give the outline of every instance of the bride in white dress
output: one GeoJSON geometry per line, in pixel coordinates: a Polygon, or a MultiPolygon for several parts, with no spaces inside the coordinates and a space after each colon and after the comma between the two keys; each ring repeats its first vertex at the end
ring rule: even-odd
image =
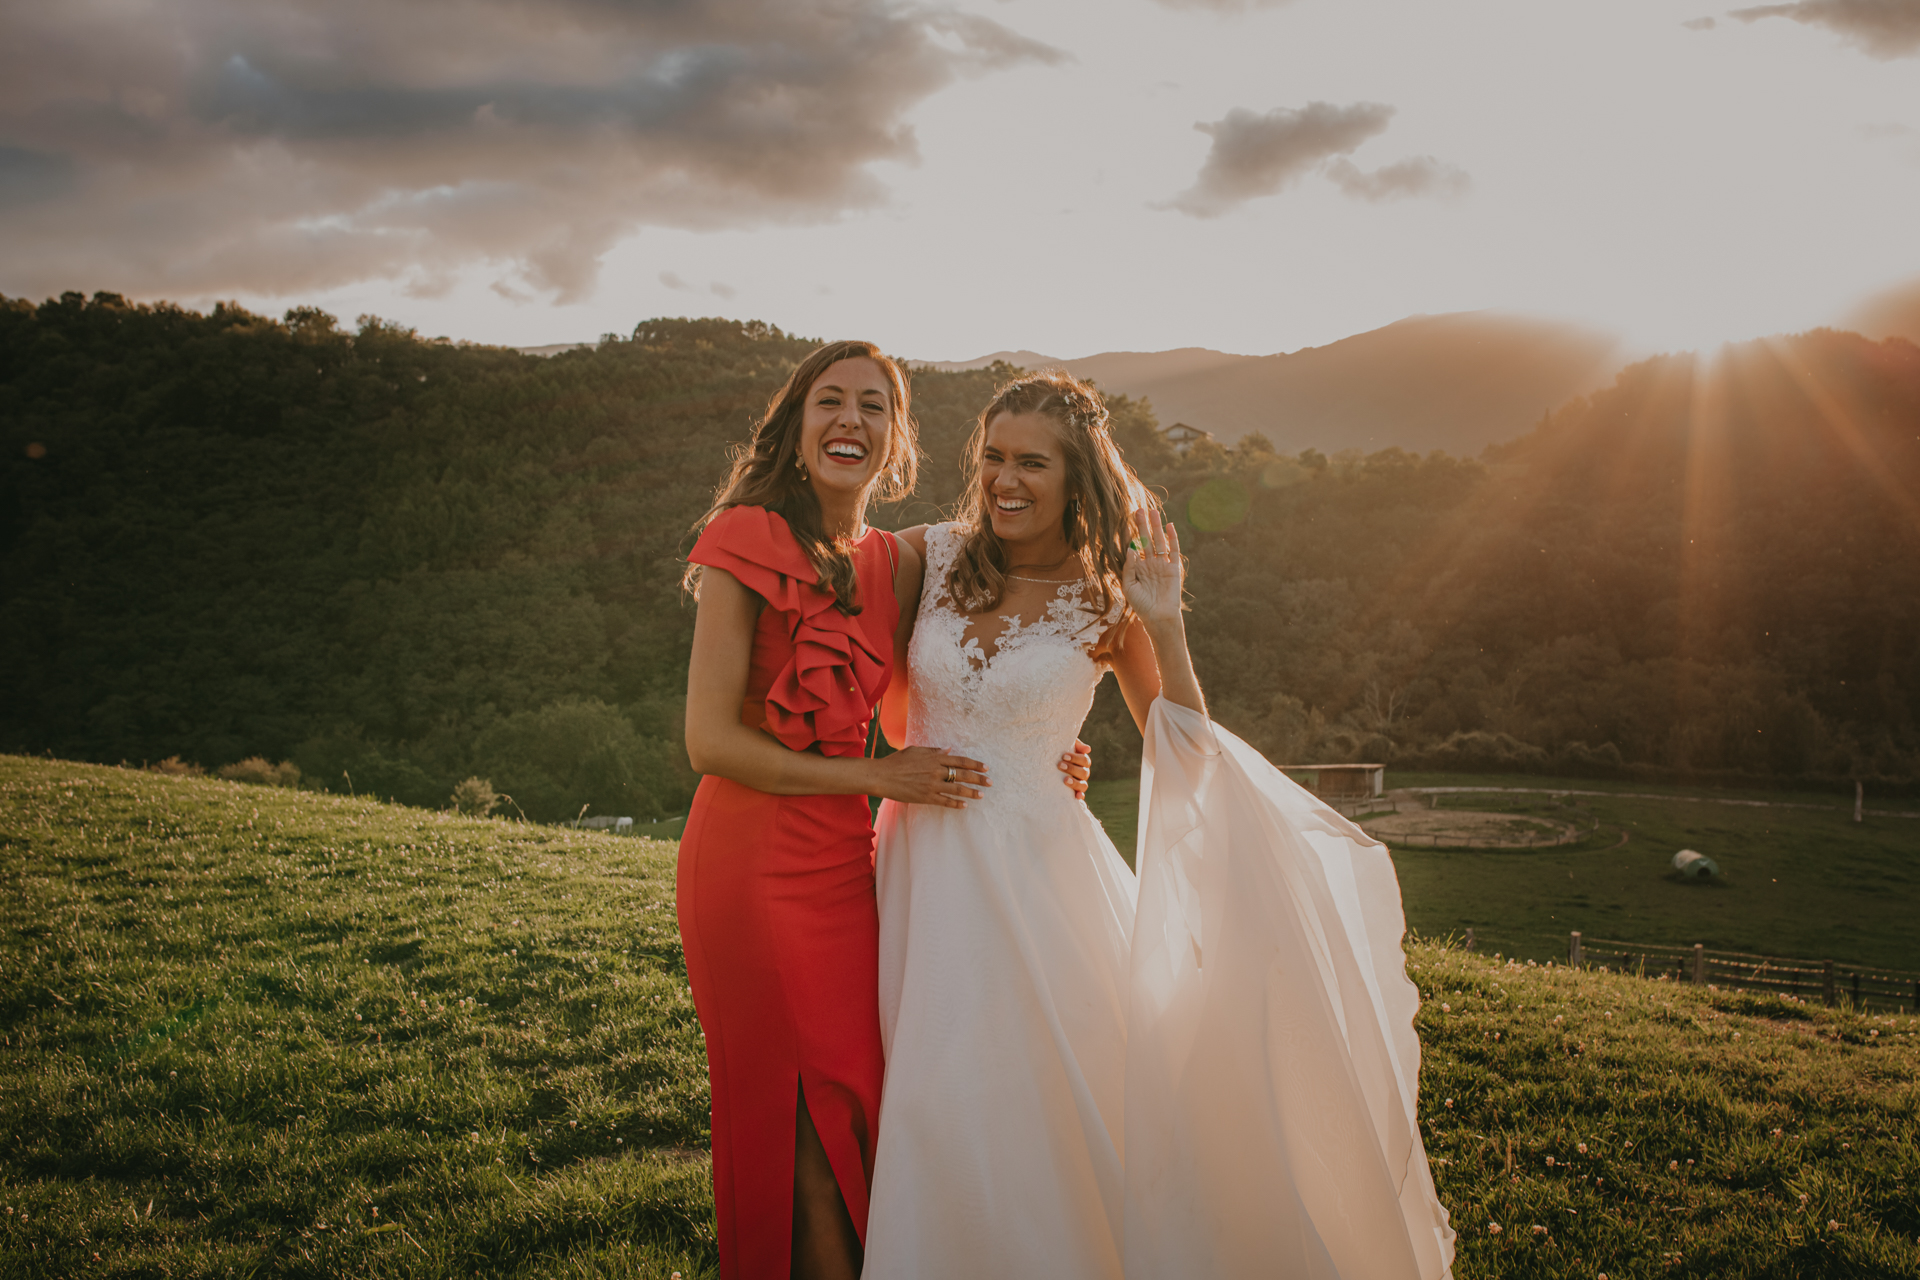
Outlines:
{"type": "Polygon", "coordinates": [[[973,480],[958,522],[906,531],[927,565],[907,675],[881,712],[890,741],[943,747],[987,765],[952,779],[953,807],[883,805],[878,826],[881,1023],[887,1061],[863,1276],[870,1280],[1005,1277],[1183,1280],[1253,1277],[1437,1280],[1450,1275],[1453,1235],[1435,1193],[1416,1124],[1416,992],[1404,974],[1400,894],[1386,850],[1208,719],[1185,645],[1178,543],[1120,457],[1093,389],[1061,373],[1009,383],[982,416],[972,444],[973,480]],[[1135,878],[1086,807],[1059,785],[1052,764],[1079,729],[1105,670],[1112,669],[1146,738],[1135,878]]]}

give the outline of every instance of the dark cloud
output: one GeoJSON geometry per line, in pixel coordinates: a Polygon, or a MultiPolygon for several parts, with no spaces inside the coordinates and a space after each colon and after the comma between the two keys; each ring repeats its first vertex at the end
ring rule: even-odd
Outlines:
{"type": "Polygon", "coordinates": [[[0,145],[0,211],[12,205],[30,204],[52,199],[64,194],[72,188],[74,167],[71,157],[0,145]]]}
{"type": "Polygon", "coordinates": [[[1430,155],[1400,161],[1370,172],[1362,171],[1350,161],[1343,158],[1332,161],[1326,168],[1326,175],[1350,196],[1374,202],[1425,195],[1453,196],[1462,194],[1471,186],[1469,175],[1463,170],[1439,161],[1430,155]]]}
{"type": "Polygon", "coordinates": [[[1244,108],[1233,108],[1221,121],[1196,123],[1195,129],[1212,137],[1213,144],[1193,186],[1172,199],[1169,206],[1197,217],[1216,217],[1250,199],[1273,194],[1331,156],[1348,153],[1387,128],[1395,108],[1379,103],[1359,103],[1344,107],[1316,101],[1300,109],[1278,108],[1261,115],[1244,108]]]}
{"type": "Polygon", "coordinates": [[[98,0],[11,6],[0,54],[0,290],[20,294],[103,287],[137,293],[303,292],[370,278],[401,278],[414,293],[441,292],[472,263],[496,264],[503,296],[576,299],[591,291],[601,254],[641,225],[709,228],[823,220],[885,199],[870,165],[918,158],[908,111],[957,77],[1025,64],[1061,62],[1066,55],[981,17],[870,0],[554,0],[537,6],[505,0],[193,0],[130,9],[98,0]]]}
{"type": "Polygon", "coordinates": [[[1357,103],[1345,107],[1317,101],[1299,109],[1281,108],[1261,114],[1235,107],[1222,121],[1197,123],[1194,128],[1213,137],[1213,144],[1193,186],[1163,205],[1202,218],[1219,216],[1249,200],[1276,193],[1295,180],[1318,169],[1350,196],[1373,201],[1428,194],[1458,194],[1470,184],[1467,173],[1430,157],[1410,158],[1368,173],[1343,157],[1387,129],[1395,108],[1380,103],[1357,103]]]}
{"type": "Polygon", "coordinates": [[[1785,17],[1800,23],[1823,26],[1840,34],[1875,58],[1883,60],[1920,55],[1920,0],[1800,0],[1796,3],[1762,5],[1730,11],[1729,16],[1748,23],[1771,17],[1785,17]]]}

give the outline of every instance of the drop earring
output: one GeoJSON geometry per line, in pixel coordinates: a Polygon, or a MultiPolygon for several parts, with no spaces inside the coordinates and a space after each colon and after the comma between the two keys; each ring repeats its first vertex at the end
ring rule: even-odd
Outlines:
{"type": "Polygon", "coordinates": [[[794,458],[794,466],[803,480],[808,479],[808,473],[802,458],[797,452],[794,458]]]}

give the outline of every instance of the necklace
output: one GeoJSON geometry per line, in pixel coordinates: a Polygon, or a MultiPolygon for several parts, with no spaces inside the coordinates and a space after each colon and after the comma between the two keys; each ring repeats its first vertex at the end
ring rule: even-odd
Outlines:
{"type": "MultiPolygon", "coordinates": [[[[1009,570],[1004,576],[1017,580],[1030,582],[1058,584],[1080,580],[1080,576],[1065,580],[1043,579],[1014,573],[1009,570]]],[[[1070,550],[1051,565],[1035,565],[1031,567],[1044,568],[1059,568],[1075,557],[1070,550]]]]}
{"type": "Polygon", "coordinates": [[[1081,577],[1061,580],[1043,579],[1008,573],[1004,576],[1017,580],[1059,586],[1067,585],[1085,580],[1081,577]]]}

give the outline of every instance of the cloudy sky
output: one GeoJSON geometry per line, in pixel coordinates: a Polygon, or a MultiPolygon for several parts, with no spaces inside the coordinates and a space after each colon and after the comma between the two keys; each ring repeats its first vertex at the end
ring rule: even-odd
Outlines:
{"type": "Polygon", "coordinates": [[[1194,345],[1259,354],[1323,343],[1416,313],[1495,308],[1586,321],[1648,346],[1687,346],[1827,324],[1876,292],[1920,277],[1920,0],[1811,0],[1734,8],[1685,0],[971,0],[929,5],[832,0],[0,0],[0,293],[37,298],[76,288],[203,304],[226,297],[275,315],[296,302],[389,317],[430,335],[523,345],[597,338],[658,314],[759,317],[810,337],[866,336],[914,359],[961,359],[1008,347],[1065,356],[1194,345]]]}

